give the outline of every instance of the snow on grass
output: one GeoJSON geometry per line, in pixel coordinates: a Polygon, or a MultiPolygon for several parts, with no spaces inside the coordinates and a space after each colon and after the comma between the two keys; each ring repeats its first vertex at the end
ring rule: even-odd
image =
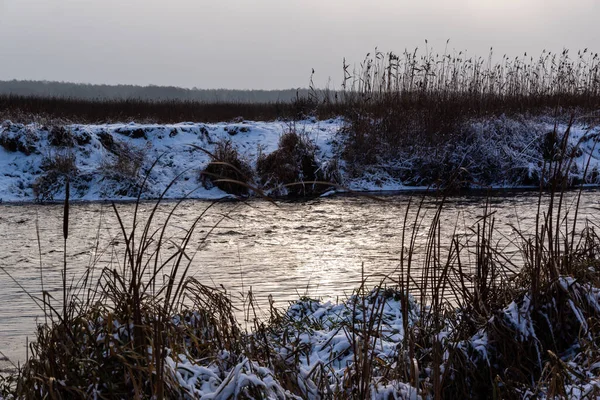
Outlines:
{"type": "MultiPolygon", "coordinates": [[[[259,153],[269,153],[277,149],[279,138],[282,134],[290,130],[291,126],[283,122],[258,122],[245,121],[237,123],[203,124],[195,123],[184,123],[164,125],[131,124],[70,125],[65,128],[79,140],[72,149],[76,157],[79,174],[85,183],[79,190],[72,191],[71,197],[78,200],[129,199],[133,196],[118,194],[118,188],[111,188],[107,178],[98,173],[101,165],[115,159],[115,154],[102,142],[108,135],[118,144],[124,142],[145,153],[144,169],[148,170],[154,161],[159,160],[149,174],[145,197],[158,197],[171,181],[178,178],[167,194],[166,198],[180,198],[184,197],[210,199],[225,197],[225,193],[216,188],[209,189],[203,188],[198,179],[199,173],[210,161],[209,155],[193,147],[192,145],[211,151],[219,140],[231,140],[242,156],[254,166],[259,153]]],[[[0,198],[6,201],[30,201],[34,199],[32,187],[35,181],[42,173],[42,160],[58,150],[49,145],[50,129],[33,124],[29,125],[15,124],[6,121],[0,129],[0,134],[21,142],[31,136],[34,149],[30,155],[0,147],[0,198]]],[[[341,119],[317,122],[309,119],[296,125],[299,133],[304,133],[319,145],[320,157],[331,157],[330,141],[341,125],[341,119]]],[[[57,192],[54,199],[59,200],[65,195],[57,192]]]]}
{"type": "MultiPolygon", "coordinates": [[[[274,354],[297,375],[298,385],[303,391],[301,398],[318,399],[324,392],[335,393],[346,386],[345,381],[351,378],[357,360],[355,351],[360,351],[364,325],[375,318],[375,331],[370,338],[368,352],[374,361],[370,366],[372,373],[369,389],[371,399],[419,399],[430,394],[394,377],[392,371],[403,356],[402,348],[405,338],[400,291],[380,288],[360,295],[354,295],[340,303],[303,298],[293,303],[271,326],[267,339],[274,354]],[[323,387],[323,378],[328,385],[323,387]]],[[[169,359],[169,366],[181,384],[198,398],[212,398],[234,396],[247,388],[261,389],[264,398],[291,399],[299,398],[284,390],[272,369],[243,357],[236,361],[231,354],[223,353],[216,362],[209,363],[182,358],[177,362],[169,359]]],[[[451,327],[456,325],[461,312],[448,314],[436,336],[445,350],[440,371],[446,368],[456,368],[448,357],[448,351],[461,351],[473,365],[464,368],[481,368],[481,362],[489,368],[500,359],[518,359],[517,354],[500,354],[493,331],[494,325],[491,320],[470,337],[457,342],[451,327]]],[[[585,399],[600,390],[600,364],[595,355],[574,342],[570,349],[559,355],[559,362],[569,367],[565,373],[569,381],[563,386],[570,398],[585,399]]],[[[531,299],[528,293],[512,302],[491,319],[499,318],[515,332],[517,342],[538,341],[532,315],[531,299]]],[[[588,299],[592,310],[599,306],[598,289],[560,277],[556,285],[569,289],[572,294],[582,296],[594,292],[588,299]]],[[[428,329],[428,318],[420,313],[421,308],[411,296],[409,300],[408,325],[410,329],[428,329]]],[[[549,398],[550,388],[547,382],[536,388],[536,398],[549,398]]],[[[432,379],[433,369],[430,364],[423,364],[425,379],[432,379]]],[[[580,306],[573,305],[572,313],[581,314],[580,306]]],[[[522,392],[523,398],[528,398],[528,390],[526,386],[522,392]]],[[[422,355],[433,350],[422,348],[422,355]]],[[[537,353],[538,361],[542,366],[541,354],[537,353]]]]}
{"type": "MultiPolygon", "coordinates": [[[[238,354],[214,347],[212,356],[194,359],[189,355],[174,353],[168,348],[165,368],[181,398],[196,399],[258,398],[271,399],[321,399],[325,395],[337,398],[346,398],[356,383],[352,381],[357,363],[365,355],[374,361],[368,365],[371,371],[365,397],[376,400],[432,398],[431,383],[433,379],[435,358],[430,358],[436,337],[444,353],[439,370],[443,375],[446,368],[455,372],[462,368],[466,371],[482,370],[484,378],[501,360],[519,361],[519,354],[500,353],[503,344],[495,334],[493,320],[497,318],[514,330],[516,342],[525,344],[543,333],[533,322],[530,294],[526,293],[502,309],[471,336],[461,337],[459,331],[452,331],[462,317],[460,311],[446,314],[440,321],[440,327],[436,328],[429,324],[436,324],[427,314],[429,310],[418,305],[411,296],[408,300],[408,321],[403,321],[401,292],[391,288],[376,288],[367,293],[361,291],[340,303],[301,298],[257,332],[248,332],[244,343],[261,343],[261,351],[254,354],[250,347],[238,354]],[[413,330],[413,334],[431,332],[417,348],[414,361],[420,370],[419,389],[410,385],[399,371],[399,364],[410,362],[407,358],[404,325],[413,330]],[[375,322],[364,354],[365,329],[374,318],[375,322]],[[456,362],[456,352],[462,352],[469,363],[456,362]],[[264,349],[271,355],[264,359],[264,349]],[[455,352],[453,357],[447,357],[448,352],[455,352]],[[250,340],[255,335],[257,342],[250,340]]],[[[589,338],[590,346],[586,346],[583,337],[558,356],[551,354],[562,367],[563,389],[569,398],[578,399],[592,398],[600,391],[600,364],[594,338],[589,338]]],[[[600,306],[599,289],[567,277],[560,277],[554,286],[570,292],[574,299],[589,301],[589,309],[596,313],[600,306]]],[[[520,398],[554,398],[551,374],[547,379],[513,386],[520,398]]],[[[129,329],[120,329],[127,325],[114,322],[109,334],[124,343],[130,342],[129,329]]],[[[103,396],[105,389],[101,382],[88,392],[94,396],[103,396]]],[[[193,319],[173,317],[175,325],[193,323],[193,319]]],[[[478,382],[459,381],[469,393],[470,384],[482,384],[478,382]]],[[[573,313],[584,313],[583,305],[573,305],[573,313]]],[[[500,339],[511,343],[513,338],[506,336],[500,339]]],[[[555,303],[558,299],[550,296],[549,303],[555,303]]],[[[545,364],[550,365],[544,350],[545,364]]],[[[457,379],[470,379],[461,374],[457,379]]],[[[587,318],[597,318],[592,314],[587,314],[587,318]]],[[[102,343],[105,338],[99,337],[97,342],[102,343]]],[[[509,364],[516,369],[525,367],[509,364]]],[[[446,379],[455,379],[451,373],[446,379]]]]}
{"type": "MultiPolygon", "coordinates": [[[[242,356],[237,359],[231,354],[222,351],[215,361],[191,360],[179,355],[178,362],[169,356],[167,363],[170,370],[180,385],[194,398],[210,399],[223,398],[236,398],[246,390],[260,391],[262,398],[275,399],[320,399],[326,392],[333,393],[341,389],[355,359],[353,329],[358,329],[372,318],[380,318],[372,312],[381,306],[381,320],[378,338],[373,338],[372,349],[381,363],[391,365],[395,360],[397,347],[404,337],[401,307],[397,292],[392,290],[374,290],[363,296],[353,295],[346,302],[335,303],[303,298],[292,304],[268,332],[267,339],[274,355],[290,369],[289,374],[297,376],[297,383],[302,392],[300,397],[285,390],[271,369],[242,356]],[[325,384],[316,377],[324,373],[325,384]]],[[[370,389],[370,399],[420,399],[417,389],[397,380],[383,379],[374,365],[374,377],[370,389]]],[[[411,326],[419,319],[416,304],[411,297],[409,317],[411,326]]]]}
{"type": "MultiPolygon", "coordinates": [[[[13,202],[35,200],[33,186],[44,173],[43,162],[59,152],[72,151],[76,158],[77,178],[72,184],[71,197],[76,200],[133,199],[141,183],[141,178],[128,181],[110,174],[107,168],[114,166],[120,143],[143,154],[142,176],[157,161],[149,175],[144,194],[144,198],[157,198],[174,178],[175,182],[165,198],[183,198],[217,199],[228,195],[217,188],[206,189],[199,181],[199,173],[210,161],[210,156],[192,146],[197,146],[211,152],[218,141],[229,140],[254,170],[259,154],[268,154],[276,150],[280,136],[291,129],[309,138],[317,147],[316,161],[324,168],[330,165],[339,165],[340,185],[352,191],[395,191],[423,189],[436,184],[436,175],[453,169],[468,171],[467,180],[472,187],[479,185],[499,188],[534,185],[544,167],[544,143],[548,133],[555,128],[550,118],[529,120],[500,117],[494,119],[474,121],[467,124],[461,137],[435,149],[430,147],[400,149],[394,159],[381,159],[375,165],[360,166],[359,174],[354,166],[346,165],[341,156],[348,127],[341,118],[320,121],[309,119],[293,123],[244,121],[226,123],[130,124],[69,125],[64,127],[75,139],[74,147],[60,148],[50,145],[53,128],[32,124],[16,124],[6,121],[0,125],[0,199],[13,202]]],[[[600,172],[600,127],[576,123],[570,130],[569,147],[574,157],[568,174],[578,182],[598,184],[600,172]]],[[[558,140],[568,130],[565,123],[557,125],[558,140]]],[[[55,187],[52,198],[59,200],[64,197],[64,191],[55,187]]]]}

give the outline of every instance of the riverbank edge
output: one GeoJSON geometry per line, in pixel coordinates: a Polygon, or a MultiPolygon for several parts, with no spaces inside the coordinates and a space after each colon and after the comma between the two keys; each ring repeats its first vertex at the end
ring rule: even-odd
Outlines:
{"type": "MultiPolygon", "coordinates": [[[[549,193],[549,189],[536,186],[517,186],[512,187],[469,188],[452,191],[434,188],[412,188],[388,190],[366,190],[362,191],[356,190],[349,191],[337,190],[332,190],[319,195],[296,197],[281,196],[277,197],[271,196],[264,198],[259,196],[243,197],[237,197],[229,194],[218,198],[170,198],[160,199],[162,203],[168,204],[181,201],[220,202],[230,202],[264,200],[280,202],[303,202],[327,198],[344,197],[380,197],[385,200],[389,196],[425,196],[438,197],[442,194],[449,197],[463,196],[474,197],[500,197],[521,194],[549,193]]],[[[93,200],[70,200],[70,204],[133,204],[137,202],[136,198],[125,199],[121,198],[106,198],[93,200]]],[[[59,198],[55,200],[42,202],[34,200],[12,201],[0,201],[0,205],[12,206],[45,205],[55,206],[64,204],[64,200],[59,198]]],[[[584,192],[600,190],[600,184],[586,184],[578,186],[572,186],[565,189],[565,193],[582,191],[584,192]]],[[[145,198],[140,199],[140,203],[155,203],[160,198],[145,198]]]]}

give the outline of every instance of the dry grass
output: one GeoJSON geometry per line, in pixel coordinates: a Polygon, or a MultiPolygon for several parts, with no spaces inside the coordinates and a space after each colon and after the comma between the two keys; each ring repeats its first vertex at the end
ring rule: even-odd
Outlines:
{"type": "MultiPolygon", "coordinates": [[[[586,229],[577,230],[577,207],[567,213],[564,197],[571,160],[567,133],[548,139],[544,180],[534,232],[515,231],[523,262],[516,265],[497,244],[494,213],[486,206],[465,240],[453,234],[451,247],[440,245],[445,198],[441,192],[433,222],[427,227],[426,246],[418,258],[416,252],[424,199],[418,204],[414,222],[404,217],[399,235],[400,263],[396,276],[388,276],[371,292],[362,285],[349,300],[339,323],[296,316],[273,309],[269,321],[256,321],[253,332],[243,332],[235,318],[229,296],[187,276],[195,246],[192,233],[203,215],[193,219],[174,247],[166,232],[176,203],[158,228],[153,228],[160,199],[145,220],[138,219],[137,206],[131,226],[120,221],[124,249],[113,265],[96,272],[92,266],[75,286],[69,287],[65,260],[62,310],[51,297],[33,298],[45,314],[46,322],[38,328],[29,359],[20,371],[0,381],[1,394],[18,398],[79,398],[101,393],[104,397],[179,398],[190,395],[167,366],[172,357],[201,365],[217,361],[226,379],[235,379],[233,372],[245,366],[265,366],[290,398],[362,399],[377,396],[376,389],[404,397],[408,388],[427,398],[522,398],[526,396],[569,397],[571,384],[597,378],[600,303],[589,295],[600,288],[600,241],[594,221],[588,221],[586,229]],[[306,337],[329,328],[350,345],[307,371],[300,368],[313,349],[306,337]],[[384,307],[392,301],[399,302],[403,326],[391,326],[384,307]],[[395,350],[386,356],[379,349],[393,337],[395,350]],[[341,376],[336,374],[332,365],[348,356],[341,376]]],[[[488,66],[481,60],[405,54],[403,63],[395,56],[378,54],[366,63],[348,93],[344,106],[351,115],[349,134],[356,136],[347,157],[367,164],[380,155],[382,147],[404,146],[415,126],[427,128],[428,135],[417,140],[448,140],[456,115],[468,110],[467,115],[559,105],[592,107],[598,102],[598,57],[584,52],[573,62],[564,54],[525,64],[519,59],[488,66]]],[[[312,146],[294,131],[282,136],[279,150],[261,160],[258,168],[264,183],[277,181],[277,185],[317,178],[312,146]]],[[[237,172],[237,154],[224,142],[213,166],[237,172]]],[[[247,398],[266,397],[266,388],[249,384],[241,395],[247,398]]],[[[316,302],[303,298],[292,311],[309,312],[316,302]]],[[[67,250],[69,195],[65,203],[64,245],[67,250]]],[[[248,311],[255,308],[250,294],[246,304],[248,311]]],[[[597,386],[589,396],[598,396],[597,386]]]]}
{"type": "Polygon", "coordinates": [[[40,168],[45,172],[37,178],[33,185],[33,192],[37,201],[52,201],[54,194],[62,190],[68,180],[73,180],[77,179],[79,172],[76,163],[76,158],[72,151],[68,150],[58,150],[50,153],[43,158],[40,168]]]}
{"type": "Polygon", "coordinates": [[[64,267],[62,309],[56,304],[57,300],[44,293],[41,298],[30,296],[44,313],[46,322],[38,327],[35,342],[30,345],[30,359],[14,376],[2,379],[4,394],[26,399],[43,398],[65,399],[94,397],[99,393],[105,398],[173,398],[185,395],[165,364],[167,357],[216,358],[219,351],[237,351],[240,340],[240,331],[233,317],[231,302],[226,294],[187,277],[193,251],[188,248],[195,227],[204,213],[190,222],[190,227],[177,239],[168,236],[166,232],[169,222],[179,203],[172,206],[160,228],[152,228],[160,200],[155,205],[146,220],[139,222],[137,208],[131,227],[122,222],[117,207],[112,205],[120,223],[125,250],[111,265],[98,270],[91,264],[82,277],[68,277],[66,256],[69,225],[69,192],[67,183],[64,226],[65,263],[64,267]],[[165,244],[179,242],[174,251],[168,252],[165,244]]]}
{"type": "MultiPolygon", "coordinates": [[[[401,150],[416,147],[430,147],[439,149],[460,139],[465,133],[465,125],[471,120],[488,119],[504,115],[534,116],[549,115],[567,120],[573,114],[579,117],[598,110],[600,106],[600,57],[586,50],[578,52],[573,59],[567,50],[560,54],[544,52],[537,58],[525,56],[509,60],[505,55],[499,62],[493,62],[491,51],[488,58],[467,57],[463,52],[438,54],[426,49],[424,53],[406,51],[401,54],[375,52],[367,56],[360,66],[353,70],[344,62],[344,89],[337,102],[344,105],[343,115],[347,122],[343,156],[349,164],[361,170],[366,166],[398,158],[401,150]]],[[[442,176],[432,176],[428,184],[449,178],[442,176]]],[[[446,160],[435,160],[440,163],[446,160]]]]}
{"type": "Polygon", "coordinates": [[[104,178],[112,181],[117,188],[116,190],[118,195],[132,197],[136,197],[143,183],[144,179],[143,168],[147,161],[147,152],[148,148],[137,146],[127,141],[115,140],[110,133],[105,133],[99,139],[108,151],[99,166],[98,171],[104,178]]]}
{"type": "Polygon", "coordinates": [[[14,122],[30,123],[34,121],[47,125],[60,125],[68,122],[75,123],[101,123],[120,122],[175,123],[187,121],[202,122],[218,122],[229,121],[241,117],[248,120],[260,120],[293,119],[310,114],[313,109],[313,103],[300,99],[295,102],[261,103],[213,103],[194,101],[183,101],[173,100],[167,101],[131,100],[90,100],[4,95],[0,95],[0,120],[10,120],[14,122]]]}
{"type": "Polygon", "coordinates": [[[228,121],[241,116],[248,120],[298,119],[313,115],[323,119],[342,115],[348,119],[368,117],[383,118],[391,110],[402,116],[390,116],[388,123],[383,122],[382,132],[396,136],[388,129],[405,129],[405,125],[412,123],[429,135],[435,135],[451,127],[457,116],[468,117],[517,113],[546,113],[557,108],[596,110],[600,104],[600,57],[587,49],[573,54],[566,50],[559,54],[544,51],[538,56],[525,55],[513,58],[505,56],[494,62],[492,50],[487,57],[468,56],[465,52],[453,52],[435,53],[427,47],[424,52],[406,50],[400,54],[376,52],[368,54],[360,64],[352,69],[344,59],[341,91],[319,90],[311,87],[307,96],[299,96],[293,101],[270,103],[240,103],[184,101],[110,100],[100,101],[60,98],[0,95],[0,119],[10,119],[16,122],[31,122],[35,120],[47,125],[55,122],[59,125],[65,121],[86,123],[135,121],[140,122],[172,123],[186,121],[219,122],[228,121]]]}
{"type": "Polygon", "coordinates": [[[215,186],[228,193],[238,196],[245,196],[249,194],[250,185],[253,181],[253,171],[249,164],[241,157],[236,148],[230,140],[223,140],[216,143],[213,152],[204,151],[209,154],[212,160],[201,172],[199,178],[205,187],[209,188],[215,186]]]}
{"type": "MultiPolygon", "coordinates": [[[[229,295],[186,276],[193,256],[191,236],[202,215],[193,220],[170,252],[166,251],[168,221],[177,208],[175,203],[158,228],[152,228],[159,204],[155,205],[146,220],[138,220],[137,211],[130,226],[121,224],[125,248],[114,265],[95,271],[92,265],[76,286],[69,287],[65,278],[63,310],[50,297],[33,298],[46,313],[47,323],[39,325],[28,362],[14,375],[2,378],[0,387],[5,395],[14,394],[18,399],[88,397],[100,392],[104,397],[181,398],[190,394],[167,366],[170,360],[189,360],[200,365],[216,363],[227,373],[245,365],[267,367],[278,384],[293,398],[363,399],[376,397],[376,392],[406,396],[412,390],[427,398],[520,398],[527,392],[568,397],[569,387],[580,374],[564,359],[577,348],[581,367],[600,358],[595,338],[600,335],[600,325],[594,322],[600,315],[600,305],[589,297],[592,288],[600,288],[600,239],[591,225],[580,233],[575,231],[576,214],[565,214],[563,184],[556,178],[548,194],[541,194],[536,229],[515,241],[523,253],[524,264],[515,265],[496,244],[494,214],[487,205],[468,236],[454,235],[451,247],[442,246],[440,234],[446,198],[439,196],[422,257],[417,257],[416,238],[422,232],[419,223],[425,198],[418,204],[414,222],[406,219],[400,235],[400,266],[396,274],[385,277],[373,291],[365,287],[366,278],[340,312],[342,319],[319,319],[309,316],[318,302],[304,297],[287,314],[272,308],[269,321],[254,320],[253,332],[243,332],[237,321],[229,295]],[[299,366],[309,358],[315,344],[305,339],[319,331],[336,333],[328,340],[346,340],[349,346],[304,373],[299,366]],[[396,340],[393,354],[381,352],[385,341],[396,340]],[[529,328],[523,330],[510,310],[517,310],[529,328]],[[400,304],[402,327],[395,325],[399,317],[389,304],[400,304]],[[334,372],[333,367],[344,360],[342,376],[334,372]],[[475,344],[485,337],[485,354],[475,344]],[[543,195],[548,200],[546,209],[541,207],[543,195]]],[[[243,392],[244,398],[260,398],[268,395],[264,386],[248,385],[243,392]]],[[[553,174],[569,166],[566,160],[551,160],[547,171],[553,174]]],[[[68,237],[68,200],[65,204],[65,249],[68,237]]],[[[245,303],[249,314],[255,309],[251,293],[245,303]]],[[[320,343],[320,350],[336,344],[320,343]]]]}
{"type": "Polygon", "coordinates": [[[326,175],[326,171],[321,170],[316,157],[317,147],[307,136],[300,133],[293,127],[280,137],[278,149],[267,155],[261,154],[257,161],[257,172],[263,186],[266,190],[275,195],[305,196],[324,192],[329,186],[325,183],[333,177],[326,175]]]}

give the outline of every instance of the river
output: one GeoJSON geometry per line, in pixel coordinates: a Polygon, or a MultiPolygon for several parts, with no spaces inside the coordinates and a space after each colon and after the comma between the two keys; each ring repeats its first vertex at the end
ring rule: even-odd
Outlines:
{"type": "MultiPolygon", "coordinates": [[[[254,200],[246,202],[228,202],[184,201],[175,209],[168,232],[175,242],[183,236],[183,232],[203,213],[190,245],[194,255],[189,274],[210,286],[223,287],[231,294],[234,304],[251,289],[259,305],[265,309],[270,294],[278,307],[282,307],[302,295],[335,299],[349,295],[360,283],[364,272],[372,284],[384,276],[399,276],[403,224],[406,214],[409,228],[417,219],[414,276],[418,275],[432,219],[441,199],[427,195],[416,218],[422,195],[385,195],[379,200],[366,196],[338,196],[293,202],[254,200]]],[[[0,351],[12,360],[23,361],[25,357],[25,342],[33,339],[36,321],[40,322],[41,313],[27,293],[40,297],[42,280],[45,288],[57,299],[62,296],[63,240],[63,205],[0,204],[0,266],[6,272],[0,271],[0,351]]],[[[455,233],[467,241],[488,200],[495,219],[497,245],[504,247],[504,254],[518,265],[520,254],[514,242],[519,240],[512,227],[517,226],[523,234],[531,233],[535,224],[538,196],[536,192],[500,192],[488,196],[473,194],[446,198],[440,220],[440,243],[446,247],[455,233]]],[[[124,246],[121,232],[114,211],[109,203],[71,203],[67,245],[68,279],[76,281],[88,266],[118,265],[124,246]]],[[[583,192],[579,212],[581,221],[594,220],[600,206],[600,191],[583,192]]],[[[115,205],[126,225],[131,226],[135,204],[123,203],[115,205]]],[[[176,203],[165,202],[159,208],[157,227],[176,203]]],[[[155,203],[145,202],[140,205],[140,220],[144,220],[155,203]]],[[[566,197],[566,210],[572,210],[578,192],[570,192],[566,197]]]]}

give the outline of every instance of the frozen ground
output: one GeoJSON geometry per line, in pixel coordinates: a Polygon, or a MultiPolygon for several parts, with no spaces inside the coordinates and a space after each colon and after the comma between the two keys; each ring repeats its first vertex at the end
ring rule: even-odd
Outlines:
{"type": "MultiPolygon", "coordinates": [[[[72,183],[71,198],[78,200],[131,199],[142,181],[138,178],[135,182],[115,176],[110,170],[115,164],[117,149],[125,147],[143,156],[142,175],[156,162],[149,175],[143,197],[156,198],[176,178],[175,182],[166,194],[167,198],[195,198],[214,199],[228,195],[217,188],[207,189],[198,181],[199,173],[210,161],[210,155],[192,146],[198,146],[210,152],[218,141],[229,139],[251,166],[255,167],[258,156],[274,151],[282,134],[293,129],[313,140],[317,147],[316,160],[321,165],[339,165],[340,186],[358,191],[400,190],[422,188],[432,185],[431,172],[447,169],[469,171],[471,186],[511,187],[532,185],[541,174],[548,151],[544,149],[547,135],[554,127],[551,118],[525,121],[506,118],[471,122],[460,138],[435,149],[427,147],[401,149],[395,158],[383,160],[360,169],[359,173],[340,159],[345,137],[343,119],[319,121],[313,119],[296,122],[293,126],[284,122],[259,122],[245,121],[213,124],[187,123],[164,125],[140,124],[69,125],[64,128],[73,135],[73,147],[57,146],[53,128],[34,124],[15,124],[5,120],[0,126],[0,200],[14,202],[35,200],[34,183],[47,172],[43,164],[56,155],[69,152],[75,156],[78,178],[72,183]]],[[[600,134],[600,128],[576,122],[569,135],[569,148],[575,156],[569,170],[570,176],[580,182],[597,184],[600,164],[600,152],[596,145],[600,134]]],[[[65,198],[62,186],[55,186],[52,193],[54,200],[65,198]]],[[[564,123],[558,126],[559,139],[567,129],[564,123]]]]}

